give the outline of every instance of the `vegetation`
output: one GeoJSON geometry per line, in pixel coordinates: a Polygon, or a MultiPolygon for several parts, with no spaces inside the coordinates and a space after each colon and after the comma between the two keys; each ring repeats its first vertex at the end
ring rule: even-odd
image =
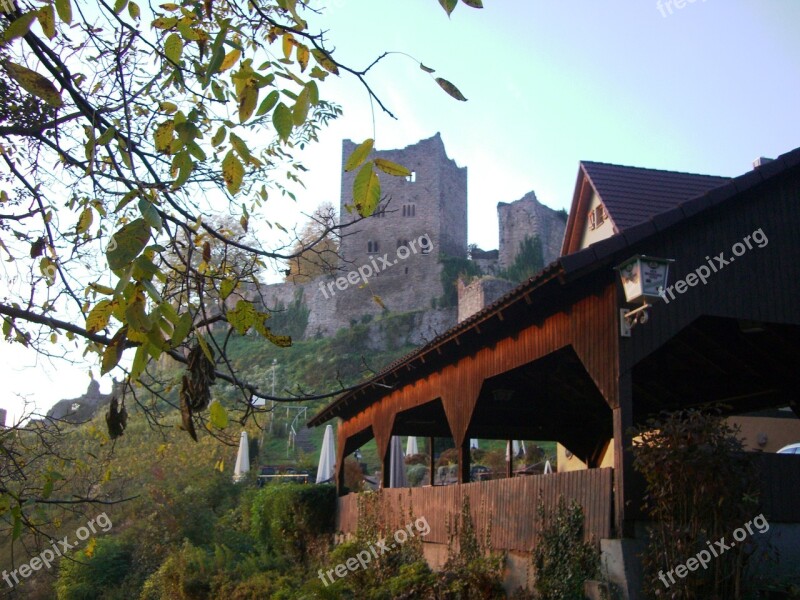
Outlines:
{"type": "Polygon", "coordinates": [[[532,557],[534,570],[534,584],[535,598],[543,600],[582,600],[584,596],[584,582],[597,576],[600,562],[598,551],[593,543],[584,541],[584,516],[581,506],[574,502],[568,505],[561,496],[555,514],[546,516],[543,502],[540,498],[537,508],[540,532],[532,557]]]}
{"type": "Polygon", "coordinates": [[[440,256],[440,263],[442,264],[441,279],[443,294],[438,300],[437,305],[442,308],[456,306],[458,302],[458,298],[457,283],[459,279],[463,280],[467,282],[476,277],[481,276],[481,271],[475,262],[466,258],[446,256],[440,256]]]}
{"type": "Polygon", "coordinates": [[[513,282],[520,283],[539,273],[544,267],[544,258],[540,236],[537,235],[532,237],[527,235],[520,244],[519,249],[513,264],[501,272],[500,276],[513,282]]]}
{"type": "Polygon", "coordinates": [[[675,577],[675,582],[666,587],[659,575],[684,563],[724,536],[731,540],[732,532],[757,516],[756,480],[752,462],[744,453],[744,449],[735,429],[717,412],[688,409],[665,414],[650,420],[635,433],[639,440],[634,447],[634,467],[644,476],[647,486],[645,507],[653,523],[649,531],[650,540],[643,558],[646,580],[646,593],[653,598],[691,599],[700,598],[743,598],[743,570],[754,547],[747,542],[735,545],[708,563],[706,568],[688,572],[685,578],[675,577]]]}
{"type": "MultiPolygon", "coordinates": [[[[194,437],[205,432],[226,440],[225,424],[262,415],[258,400],[294,403],[340,392],[303,387],[301,395],[274,396],[233,369],[228,350],[251,331],[278,347],[289,347],[292,339],[269,322],[270,313],[246,293],[257,285],[261,267],[334,250],[329,241],[340,234],[341,226],[327,217],[307,236],[275,221],[266,201],[271,197],[294,198],[291,187],[303,183],[302,149],[318,140],[324,127],[341,114],[341,108],[324,98],[331,75],[348,75],[369,94],[378,109],[390,112],[370,86],[371,69],[391,55],[384,53],[360,71],[338,61],[327,33],[313,26],[320,9],[296,0],[217,1],[140,4],[132,0],[99,3],[82,0],[18,0],[4,3],[0,23],[0,87],[5,102],[0,114],[0,160],[7,170],[0,178],[0,251],[7,262],[0,310],[3,338],[55,357],[76,347],[95,360],[100,371],[124,379],[124,391],[108,420],[109,434],[122,436],[133,404],[154,427],[172,427],[175,409],[181,410],[180,426],[194,437]],[[227,403],[211,402],[210,386],[223,380],[238,391],[227,403]],[[187,367],[181,376],[158,367],[165,356],[187,367]],[[261,225],[281,234],[249,235],[261,225]]],[[[10,483],[0,490],[0,511],[4,526],[14,539],[43,525],[37,512],[42,500],[72,504],[76,500],[56,493],[69,475],[59,463],[68,456],[49,456],[46,449],[33,462],[11,461],[0,465],[10,483]]],[[[381,177],[408,176],[406,167],[370,156],[374,140],[366,139],[347,160],[345,170],[357,170],[349,209],[358,219],[371,215],[381,196],[381,177]]],[[[59,430],[2,436],[2,456],[11,456],[23,446],[45,448],[59,430]]],[[[423,64],[418,72],[456,100],[466,100],[454,85],[423,64]]],[[[123,497],[99,497],[103,473],[97,481],[87,482],[78,500],[89,504],[123,497]]],[[[450,14],[459,1],[441,0],[440,5],[450,14]]],[[[480,9],[480,0],[462,2],[480,9]]]]}

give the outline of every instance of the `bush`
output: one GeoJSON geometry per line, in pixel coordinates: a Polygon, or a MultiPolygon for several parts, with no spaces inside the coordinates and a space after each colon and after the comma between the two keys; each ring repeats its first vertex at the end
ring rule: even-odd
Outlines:
{"type": "Polygon", "coordinates": [[[91,600],[124,597],[113,592],[125,579],[131,568],[131,548],[117,538],[107,537],[98,539],[92,551],[82,550],[63,558],[59,564],[58,579],[55,586],[58,600],[91,600]]]}
{"type": "Polygon", "coordinates": [[[299,564],[307,565],[310,551],[317,546],[317,539],[325,534],[333,534],[336,505],[336,488],[330,485],[310,485],[274,483],[263,487],[254,499],[251,513],[251,531],[254,538],[271,554],[282,555],[299,564]]]}
{"type": "MultiPolygon", "coordinates": [[[[708,544],[727,535],[754,517],[757,504],[755,471],[752,463],[745,454],[736,430],[727,424],[718,411],[703,411],[691,409],[662,414],[635,432],[642,440],[634,446],[634,466],[646,479],[645,507],[653,523],[649,531],[650,541],[642,558],[646,579],[645,592],[652,597],[662,597],[665,587],[658,577],[659,570],[668,571],[706,548],[708,544]]],[[[743,574],[750,549],[746,543],[739,544],[714,559],[706,569],[691,572],[683,579],[678,578],[669,588],[670,599],[716,598],[741,599],[743,574]]]]}
{"type": "Polygon", "coordinates": [[[532,554],[534,574],[534,589],[541,600],[583,600],[584,581],[597,575],[599,568],[599,555],[593,544],[583,540],[584,515],[581,506],[574,501],[568,506],[562,495],[559,499],[555,517],[550,523],[546,525],[544,505],[540,498],[537,510],[540,526],[540,535],[532,554]]]}

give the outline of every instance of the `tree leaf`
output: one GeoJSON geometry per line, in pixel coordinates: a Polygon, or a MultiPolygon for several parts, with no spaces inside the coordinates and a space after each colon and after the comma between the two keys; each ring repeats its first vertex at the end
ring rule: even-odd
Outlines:
{"type": "Polygon", "coordinates": [[[47,4],[38,10],[38,19],[43,32],[51,41],[55,36],[55,12],[52,4],[47,4]]]}
{"type": "Polygon", "coordinates": [[[104,375],[116,367],[123,354],[126,337],[127,327],[122,327],[114,336],[104,351],[101,362],[101,374],[104,375]]]}
{"type": "Polygon", "coordinates": [[[280,96],[278,90],[272,90],[262,102],[257,111],[256,116],[262,116],[274,108],[278,101],[280,96]]]}
{"type": "Polygon", "coordinates": [[[239,190],[244,176],[245,171],[242,163],[231,149],[222,161],[222,173],[228,192],[232,195],[236,194],[239,190]]]}
{"type": "Polygon", "coordinates": [[[308,65],[310,54],[308,47],[300,43],[297,48],[296,56],[298,64],[299,64],[301,73],[305,71],[308,65]]]}
{"type": "Polygon", "coordinates": [[[172,119],[158,125],[154,133],[154,137],[155,147],[158,152],[165,153],[169,153],[171,143],[173,139],[173,135],[175,127],[175,123],[172,119]]]}
{"type": "Polygon", "coordinates": [[[449,16],[451,15],[457,4],[458,0],[439,0],[440,5],[441,5],[449,16]]]}
{"type": "Polygon", "coordinates": [[[193,322],[192,315],[188,312],[181,314],[177,323],[174,328],[170,342],[171,347],[174,348],[181,344],[187,337],[191,329],[193,322]]]}
{"type": "Polygon", "coordinates": [[[218,400],[213,400],[209,406],[209,419],[212,425],[218,429],[223,429],[227,427],[229,422],[227,411],[218,400]]]}
{"type": "Polygon", "coordinates": [[[280,137],[285,141],[287,141],[293,130],[293,118],[292,111],[285,104],[281,102],[276,107],[273,113],[273,124],[280,137]]]}
{"type": "Polygon", "coordinates": [[[252,116],[258,101],[258,88],[255,82],[248,82],[243,88],[241,93],[239,95],[239,119],[240,123],[244,123],[252,116]]]}
{"type": "Polygon", "coordinates": [[[60,108],[63,104],[60,94],[53,84],[42,75],[23,66],[6,60],[1,63],[10,76],[25,90],[43,100],[55,108],[60,108]]]}
{"type": "Polygon", "coordinates": [[[219,68],[219,72],[223,72],[229,69],[235,65],[238,61],[241,56],[241,50],[235,49],[226,54],[219,68]]]}
{"type": "Polygon", "coordinates": [[[93,219],[93,212],[90,208],[86,208],[80,214],[76,228],[76,234],[81,234],[88,230],[92,223],[93,219]]]}
{"type": "Polygon", "coordinates": [[[380,194],[381,188],[378,176],[373,170],[373,163],[368,161],[361,169],[354,180],[353,189],[353,193],[354,203],[359,214],[363,217],[371,216],[380,201],[380,194]]]}
{"type": "Polygon", "coordinates": [[[112,240],[106,252],[109,267],[113,270],[117,270],[130,264],[141,252],[147,245],[150,239],[151,234],[149,226],[143,218],[139,218],[125,225],[112,236],[112,240]]]}
{"type": "Polygon", "coordinates": [[[293,109],[293,124],[298,127],[302,125],[306,120],[310,107],[309,89],[305,86],[299,95],[293,109]]]}
{"type": "Polygon", "coordinates": [[[30,11],[15,19],[6,29],[3,33],[3,41],[7,43],[15,39],[20,38],[27,34],[33,22],[37,17],[39,11],[30,11]]]}
{"type": "Polygon", "coordinates": [[[112,301],[105,299],[97,303],[90,312],[86,319],[86,328],[89,333],[96,333],[106,328],[107,327],[113,312],[115,306],[112,301]]]}
{"type": "Polygon", "coordinates": [[[63,22],[67,24],[71,24],[72,16],[72,11],[71,4],[70,0],[55,0],[56,9],[59,16],[63,22]]]}
{"type": "Polygon", "coordinates": [[[220,296],[223,300],[227,299],[236,287],[237,283],[234,279],[225,279],[220,285],[220,296]]]}
{"type": "Polygon", "coordinates": [[[480,9],[484,8],[483,7],[482,0],[461,0],[463,3],[473,8],[480,9]]]}
{"type": "Polygon", "coordinates": [[[445,79],[441,78],[436,78],[435,80],[444,91],[452,97],[460,101],[467,101],[467,98],[459,91],[457,87],[450,82],[445,79]]]}
{"type": "Polygon", "coordinates": [[[382,171],[392,176],[407,177],[411,175],[411,171],[405,167],[401,165],[385,159],[377,158],[374,161],[375,165],[382,171]]]}
{"type": "Polygon", "coordinates": [[[338,75],[339,73],[338,67],[328,54],[321,50],[317,49],[313,49],[311,52],[318,64],[324,69],[329,72],[338,75]]]}
{"type": "Polygon", "coordinates": [[[374,144],[374,139],[370,138],[367,139],[357,146],[346,162],[344,171],[348,172],[351,171],[363,164],[363,163],[372,151],[374,144]]]}
{"type": "Polygon", "coordinates": [[[164,49],[165,55],[170,61],[176,65],[180,64],[180,62],[184,46],[183,41],[180,35],[176,33],[172,33],[167,38],[164,45],[164,49]]]}
{"type": "Polygon", "coordinates": [[[251,158],[251,154],[245,142],[231,131],[229,138],[232,147],[237,153],[245,162],[249,162],[251,158]]]}
{"type": "Polygon", "coordinates": [[[140,8],[137,3],[131,1],[128,5],[128,9],[130,17],[135,20],[139,20],[141,12],[140,8]]]}

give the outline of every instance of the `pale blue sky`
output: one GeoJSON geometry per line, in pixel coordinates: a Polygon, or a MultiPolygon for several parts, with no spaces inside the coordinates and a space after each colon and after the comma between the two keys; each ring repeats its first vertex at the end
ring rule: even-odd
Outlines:
{"type": "MultiPolygon", "coordinates": [[[[516,200],[533,189],[541,201],[555,208],[569,208],[580,159],[733,176],[746,171],[757,156],[774,156],[800,146],[800,35],[800,0],[695,0],[668,14],[664,0],[664,17],[653,0],[486,0],[482,12],[460,4],[449,20],[435,0],[333,0],[324,21],[340,61],[362,68],[385,49],[409,53],[457,85],[470,101],[461,104],[450,99],[408,57],[392,56],[374,70],[372,81],[376,91],[400,119],[396,122],[377,113],[375,133],[378,148],[402,147],[440,131],[450,156],[469,169],[469,240],[489,249],[497,246],[496,203],[516,200]]],[[[323,199],[339,204],[341,141],[345,136],[357,140],[374,136],[368,100],[352,77],[340,77],[322,88],[345,106],[345,116],[323,134],[322,143],[307,155],[307,191],[298,191],[298,205],[275,195],[266,206],[284,225],[291,225],[300,210],[310,212],[323,199]]],[[[43,410],[59,398],[79,396],[88,385],[88,369],[38,362],[23,349],[0,342],[0,359],[4,391],[0,406],[17,411],[14,392],[27,393],[43,410]]]]}

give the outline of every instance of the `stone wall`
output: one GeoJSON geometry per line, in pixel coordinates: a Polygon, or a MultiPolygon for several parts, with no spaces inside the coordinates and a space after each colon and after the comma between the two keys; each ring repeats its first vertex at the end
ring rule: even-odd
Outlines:
{"type": "Polygon", "coordinates": [[[538,201],[534,192],[530,192],[521,199],[511,203],[500,202],[497,207],[499,227],[499,268],[504,269],[512,265],[520,247],[526,236],[533,236],[537,235],[541,238],[545,266],[559,257],[566,224],[566,217],[564,213],[545,206],[538,201]]]}
{"type": "Polygon", "coordinates": [[[458,323],[462,322],[494,302],[516,286],[509,281],[492,277],[484,277],[465,285],[460,279],[457,283],[458,289],[458,323]]]}

